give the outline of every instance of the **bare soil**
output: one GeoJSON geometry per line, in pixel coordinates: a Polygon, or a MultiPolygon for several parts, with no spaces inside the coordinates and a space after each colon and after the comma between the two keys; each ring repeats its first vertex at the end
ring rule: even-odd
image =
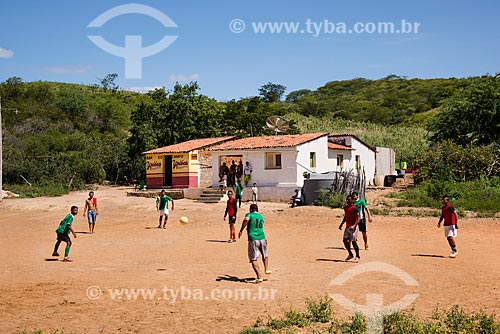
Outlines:
{"type": "MultiPolygon", "coordinates": [[[[94,234],[87,234],[87,223],[82,214],[86,192],[75,192],[58,198],[6,199],[0,204],[0,242],[3,250],[0,254],[0,314],[2,333],[58,329],[68,333],[237,333],[260,317],[265,321],[270,316],[278,316],[290,308],[303,310],[305,298],[337,293],[358,304],[366,304],[367,294],[382,294],[386,305],[396,302],[407,294],[419,294],[412,306],[421,316],[429,315],[435,307],[449,308],[456,303],[469,311],[485,310],[490,313],[500,311],[500,267],[498,241],[500,237],[500,219],[464,219],[460,221],[457,242],[459,254],[455,259],[448,258],[450,250],[442,230],[436,227],[437,218],[376,216],[369,226],[369,251],[361,250],[361,263],[344,262],[347,253],[342,244],[342,232],[338,230],[342,210],[319,207],[300,207],[292,209],[284,203],[259,203],[260,211],[266,219],[265,226],[272,274],[261,284],[247,283],[255,276],[247,259],[246,235],[236,243],[225,243],[229,235],[227,223],[223,221],[224,203],[208,205],[185,199],[176,201],[166,229],[157,229],[157,215],[153,199],[125,196],[129,188],[100,187],[95,191],[100,210],[94,234]],[[51,257],[57,225],[74,203],[81,207],[73,225],[78,233],[71,250],[72,263],[64,263],[51,257]],[[391,274],[379,272],[361,272],[341,286],[330,284],[332,280],[347,270],[373,262],[389,264],[409,274],[419,285],[409,285],[391,274]],[[154,296],[116,299],[111,296],[110,289],[156,289],[154,296]],[[241,290],[251,293],[250,298],[235,297],[241,290]],[[186,226],[179,223],[180,216],[187,216],[190,221],[186,226]],[[178,294],[174,302],[172,291],[178,294]]],[[[334,302],[336,316],[347,316],[353,312],[334,302]]],[[[237,232],[250,203],[244,203],[238,217],[237,232]]],[[[64,250],[64,243],[60,248],[60,255],[64,250]]]]}

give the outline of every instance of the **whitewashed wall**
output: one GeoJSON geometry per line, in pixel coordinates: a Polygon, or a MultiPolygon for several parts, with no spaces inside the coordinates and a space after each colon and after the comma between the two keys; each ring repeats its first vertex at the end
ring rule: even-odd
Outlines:
{"type": "MultiPolygon", "coordinates": [[[[376,155],[374,151],[360,142],[354,138],[350,136],[345,136],[346,141],[346,145],[356,149],[352,151],[338,150],[329,149],[329,156],[336,158],[338,154],[342,154],[344,157],[344,166],[342,170],[352,170],[356,173],[356,155],[359,155],[361,160],[361,170],[365,169],[366,183],[368,185],[373,185],[375,177],[376,155]]],[[[339,170],[337,167],[333,170],[339,170]]]]}
{"type": "Polygon", "coordinates": [[[324,136],[310,142],[295,147],[285,148],[272,148],[266,149],[244,150],[213,151],[212,159],[213,173],[212,181],[214,187],[218,186],[218,172],[220,164],[220,157],[230,155],[242,155],[244,163],[248,160],[253,168],[251,183],[256,182],[257,186],[270,187],[301,187],[303,184],[303,173],[306,171],[311,171],[319,173],[334,170],[335,161],[328,158],[327,136],[324,136]],[[265,169],[266,165],[266,153],[275,152],[281,153],[282,169],[265,169]],[[310,165],[310,152],[316,152],[316,167],[311,169],[310,165]]]}

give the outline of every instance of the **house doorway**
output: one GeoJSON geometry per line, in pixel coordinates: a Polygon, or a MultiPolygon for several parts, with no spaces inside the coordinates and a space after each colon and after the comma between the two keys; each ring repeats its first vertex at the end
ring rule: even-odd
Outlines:
{"type": "Polygon", "coordinates": [[[163,185],[169,187],[173,186],[172,185],[172,156],[170,155],[165,155],[164,160],[164,167],[165,165],[164,176],[163,185]]]}
{"type": "Polygon", "coordinates": [[[241,179],[243,174],[243,155],[228,155],[226,156],[220,156],[219,172],[219,176],[226,177],[227,185],[229,187],[233,187],[236,183],[237,179],[241,179]]]}

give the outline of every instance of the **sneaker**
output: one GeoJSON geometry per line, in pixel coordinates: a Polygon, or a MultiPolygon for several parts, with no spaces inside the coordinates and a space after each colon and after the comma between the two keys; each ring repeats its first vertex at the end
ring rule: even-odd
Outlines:
{"type": "Polygon", "coordinates": [[[369,246],[367,245],[365,245],[365,250],[369,250],[369,246]]]}
{"type": "Polygon", "coordinates": [[[354,262],[358,263],[360,260],[359,256],[358,258],[357,256],[354,260],[354,262]]]}
{"type": "Polygon", "coordinates": [[[269,275],[273,272],[270,270],[266,270],[265,273],[267,275],[269,275]]]}
{"type": "Polygon", "coordinates": [[[57,252],[55,252],[51,255],[56,257],[57,255],[57,257],[60,256],[57,252]]]}
{"type": "Polygon", "coordinates": [[[250,281],[251,283],[258,284],[263,282],[265,280],[262,278],[257,278],[255,279],[250,281]]]}
{"type": "Polygon", "coordinates": [[[354,258],[352,255],[350,255],[344,260],[347,261],[348,261],[354,258]]]}
{"type": "Polygon", "coordinates": [[[458,252],[453,252],[450,254],[450,258],[455,258],[457,256],[458,252]]]}
{"type": "Polygon", "coordinates": [[[69,258],[65,258],[61,261],[64,262],[73,262],[73,260],[69,258]]]}
{"type": "Polygon", "coordinates": [[[231,243],[234,241],[231,239],[230,239],[226,242],[231,243]]]}

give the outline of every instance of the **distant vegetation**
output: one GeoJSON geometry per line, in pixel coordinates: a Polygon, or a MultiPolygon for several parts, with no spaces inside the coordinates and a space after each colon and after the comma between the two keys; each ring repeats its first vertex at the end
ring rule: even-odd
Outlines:
{"type": "Polygon", "coordinates": [[[372,146],[394,147],[398,158],[410,162],[412,167],[419,167],[418,181],[424,183],[438,181],[463,182],[498,176],[500,160],[499,144],[500,136],[500,80],[498,76],[442,79],[410,79],[393,75],[378,80],[358,79],[330,82],[314,91],[306,89],[290,92],[285,97],[286,86],[270,83],[256,89],[260,95],[224,102],[199,94],[199,87],[195,82],[184,85],[176,84],[172,90],[158,89],[145,94],[123,91],[115,84],[116,74],[109,74],[92,86],[47,82],[25,82],[16,76],[0,83],[3,112],[4,157],[3,174],[5,188],[17,189],[27,196],[52,195],[82,188],[86,183],[125,182],[144,178],[144,158],[141,153],[147,150],[192,139],[224,135],[253,136],[272,134],[265,126],[266,117],[279,114],[290,121],[289,133],[323,132],[354,134],[372,146]],[[445,152],[452,147],[455,152],[444,167],[436,152],[445,152]]]}

